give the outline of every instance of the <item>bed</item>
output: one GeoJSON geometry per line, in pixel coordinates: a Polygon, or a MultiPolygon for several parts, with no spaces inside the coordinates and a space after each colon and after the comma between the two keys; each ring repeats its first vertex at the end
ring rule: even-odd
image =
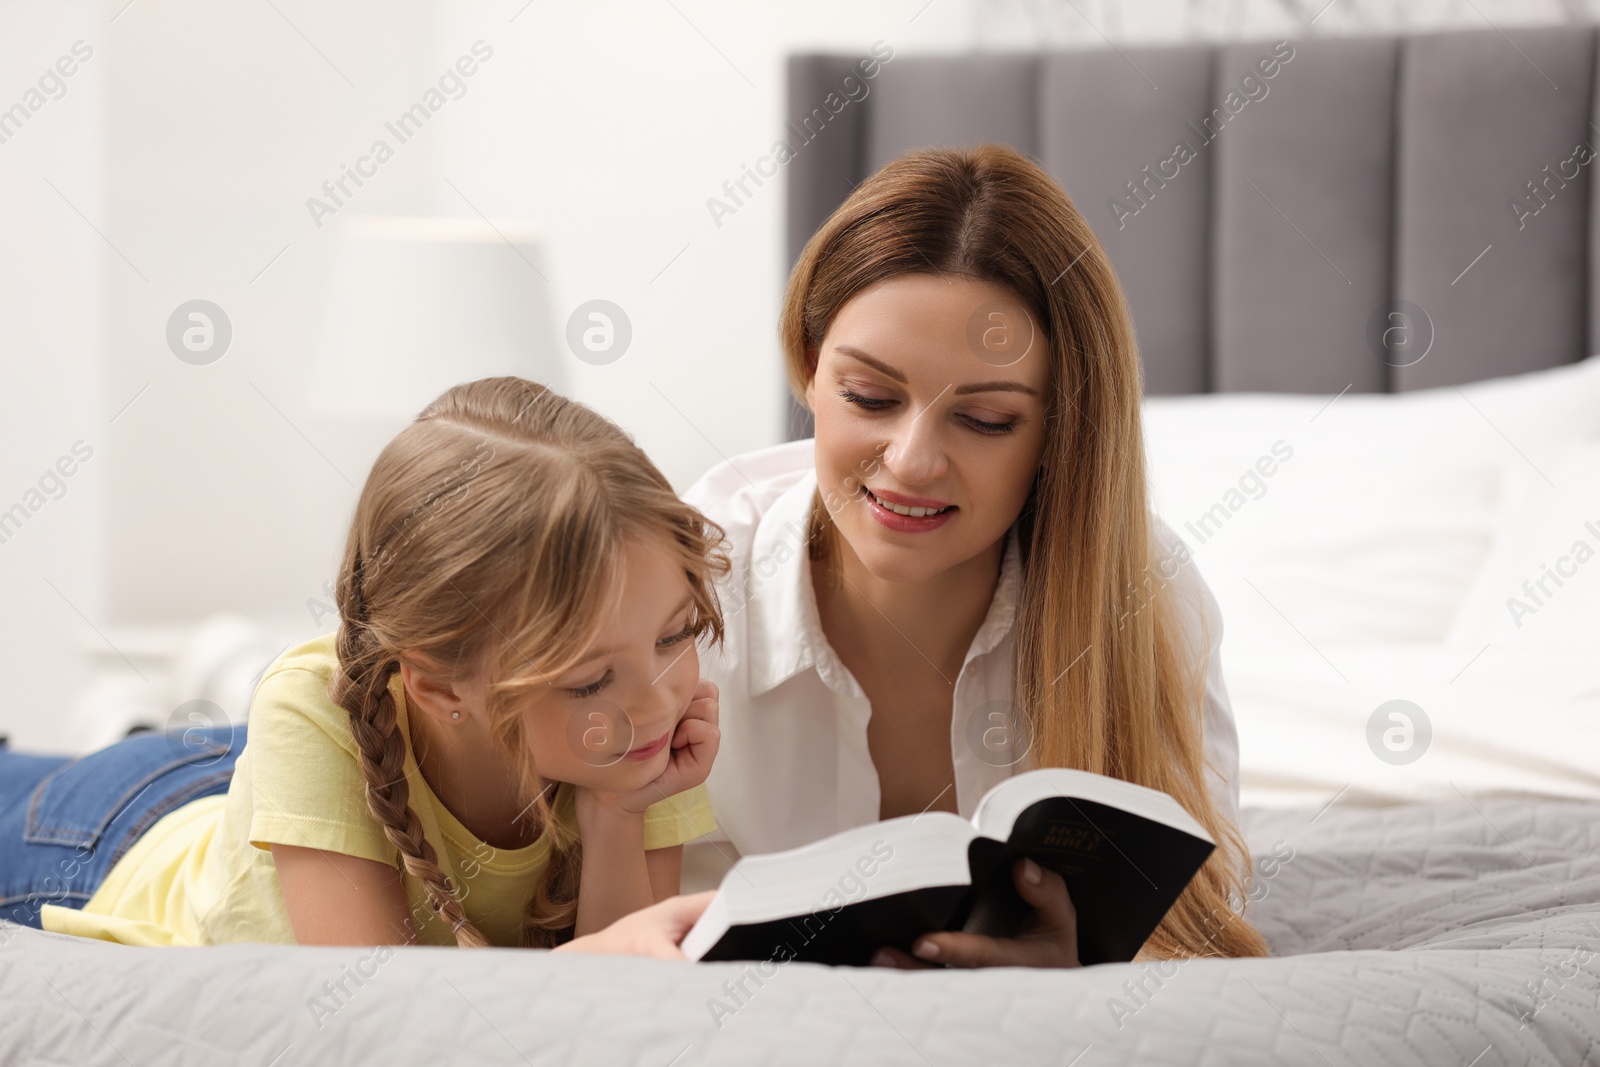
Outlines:
{"type": "MultiPolygon", "coordinates": [[[[1042,161],[1086,211],[1127,287],[1145,362],[1152,501],[1191,546],[1225,616],[1224,666],[1241,738],[1242,823],[1256,859],[1246,912],[1274,949],[1269,959],[1099,966],[1078,971],[900,972],[786,965],[767,978],[738,965],[687,965],[506,950],[401,949],[379,961],[371,950],[249,945],[150,951],[0,926],[0,1063],[620,1063],[650,1065],[783,1063],[1582,1064],[1600,1061],[1600,566],[1575,545],[1600,546],[1600,359],[1600,213],[1583,146],[1596,128],[1593,28],[1093,50],[1089,52],[888,58],[863,80],[857,55],[793,56],[784,134],[800,147],[786,166],[790,257],[860,178],[899,152],[925,143],[1009,142],[1042,161]],[[1186,162],[1173,163],[1175,142],[1211,134],[1186,162]]],[[[791,407],[790,436],[809,432],[791,407]]]]}
{"type": "Polygon", "coordinates": [[[1248,913],[1274,947],[1273,959],[1099,966],[1076,971],[902,972],[786,964],[764,978],[743,964],[690,965],[497,949],[406,948],[379,962],[370,950],[265,946],[143,950],[6,925],[0,935],[0,1063],[252,1065],[369,1062],[403,1067],[445,1062],[631,1064],[1097,1064],[1583,1064],[1600,1056],[1600,804],[1577,801],[1503,799],[1370,810],[1336,803],[1321,810],[1249,809],[1244,823],[1259,859],[1248,913]]]}

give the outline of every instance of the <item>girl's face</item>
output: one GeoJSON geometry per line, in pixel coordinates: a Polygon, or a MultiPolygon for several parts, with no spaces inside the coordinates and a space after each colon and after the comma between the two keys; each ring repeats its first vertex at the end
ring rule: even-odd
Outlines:
{"type": "Polygon", "coordinates": [[[524,710],[526,732],[540,777],[592,789],[622,792],[639,789],[660,776],[672,757],[670,743],[699,682],[699,662],[692,627],[695,617],[689,581],[681,566],[658,546],[633,539],[628,544],[618,592],[608,607],[600,632],[583,659],[529,699],[524,710]]]}
{"type": "Polygon", "coordinates": [[[822,498],[847,544],[869,573],[888,582],[916,582],[935,577],[993,547],[1018,517],[1039,465],[1045,441],[1044,417],[1050,380],[1047,343],[1034,315],[1011,291],[986,281],[909,273],[891,278],[859,293],[840,309],[821,343],[806,397],[815,418],[815,467],[822,498]]]}

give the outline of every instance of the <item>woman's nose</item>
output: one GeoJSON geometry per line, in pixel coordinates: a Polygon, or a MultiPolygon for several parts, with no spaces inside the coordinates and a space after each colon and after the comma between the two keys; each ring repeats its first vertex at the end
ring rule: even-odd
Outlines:
{"type": "Polygon", "coordinates": [[[948,465],[936,415],[924,407],[896,426],[883,452],[884,463],[894,477],[908,488],[931,483],[944,475],[948,465]]]}

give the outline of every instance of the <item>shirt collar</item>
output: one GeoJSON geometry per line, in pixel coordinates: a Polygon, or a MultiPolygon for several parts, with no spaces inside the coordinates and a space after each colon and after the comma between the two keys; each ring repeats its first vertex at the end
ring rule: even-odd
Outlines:
{"type": "MultiPolygon", "coordinates": [[[[815,669],[832,689],[861,698],[866,694],[838,658],[822,633],[813,583],[807,533],[816,486],[815,471],[809,471],[776,499],[757,523],[745,584],[745,606],[749,613],[751,696],[760,696],[804,670],[815,669]]],[[[989,609],[967,652],[966,662],[995,650],[1013,629],[1021,580],[1021,568],[1018,536],[1015,525],[1007,532],[999,579],[989,609]]]]}
{"type": "MultiPolygon", "coordinates": [[[[816,485],[814,470],[807,472],[775,500],[758,522],[745,581],[750,614],[750,688],[757,697],[808,668],[815,668],[823,661],[838,662],[822,634],[812,580],[807,532],[816,485]]],[[[838,673],[849,677],[839,663],[838,673]]]]}
{"type": "Polygon", "coordinates": [[[983,622],[975,635],[967,656],[967,661],[993,651],[1011,633],[1015,620],[1021,584],[1020,540],[1015,523],[1006,535],[998,582],[988,611],[983,622]]]}

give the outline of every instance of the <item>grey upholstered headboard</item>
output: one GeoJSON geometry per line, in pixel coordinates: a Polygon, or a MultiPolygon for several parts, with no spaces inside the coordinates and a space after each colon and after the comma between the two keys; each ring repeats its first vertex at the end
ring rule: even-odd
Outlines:
{"type": "MultiPolygon", "coordinates": [[[[1034,158],[1061,182],[1102,240],[1129,296],[1151,394],[1217,391],[1392,391],[1457,383],[1573,362],[1600,348],[1600,218],[1590,164],[1600,136],[1593,26],[1304,40],[1063,52],[894,57],[863,80],[856,56],[800,55],[788,60],[788,261],[856,183],[905,150],[931,144],[1008,143],[1034,158]],[[1419,363],[1395,357],[1374,340],[1397,309],[1429,349],[1419,363]]],[[[790,403],[790,436],[809,434],[809,418],[790,403]]]]}

